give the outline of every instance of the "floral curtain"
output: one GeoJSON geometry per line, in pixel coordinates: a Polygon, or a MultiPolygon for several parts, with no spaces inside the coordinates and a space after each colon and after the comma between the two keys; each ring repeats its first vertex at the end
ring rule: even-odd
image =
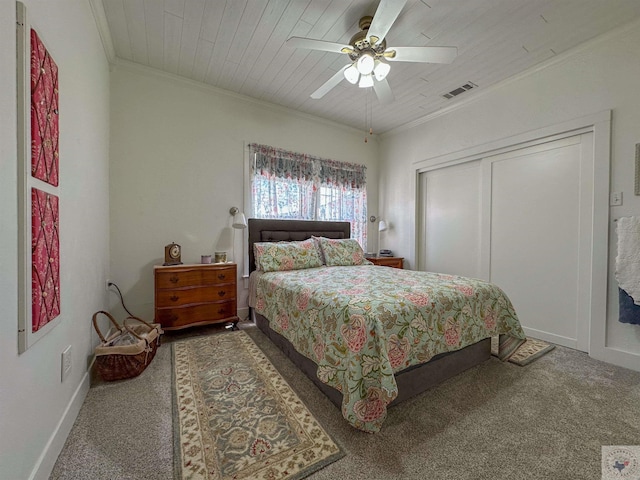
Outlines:
{"type": "Polygon", "coordinates": [[[250,144],[251,164],[251,182],[253,215],[257,218],[274,218],[316,220],[350,221],[352,238],[356,239],[366,249],[366,166],[336,161],[284,150],[264,145],[250,144]]]}

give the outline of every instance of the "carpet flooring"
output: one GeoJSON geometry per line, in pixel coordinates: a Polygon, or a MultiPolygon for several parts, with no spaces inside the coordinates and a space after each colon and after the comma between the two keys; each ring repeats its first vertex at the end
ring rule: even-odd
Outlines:
{"type": "MultiPolygon", "coordinates": [[[[601,478],[601,446],[606,445],[640,445],[640,373],[596,361],[581,352],[559,347],[524,367],[491,359],[392,409],[380,433],[368,434],[355,430],[344,421],[339,411],[256,327],[249,323],[241,323],[241,327],[250,335],[326,430],[345,450],[346,456],[307,478],[315,480],[358,479],[450,479],[461,480],[542,479],[585,480],[601,478]]],[[[91,388],[70,435],[51,474],[51,479],[169,479],[173,478],[170,348],[159,347],[155,360],[140,377],[110,384],[98,382],[91,388]]],[[[191,335],[226,334],[221,328],[204,328],[166,337],[168,341],[191,335]]]]}

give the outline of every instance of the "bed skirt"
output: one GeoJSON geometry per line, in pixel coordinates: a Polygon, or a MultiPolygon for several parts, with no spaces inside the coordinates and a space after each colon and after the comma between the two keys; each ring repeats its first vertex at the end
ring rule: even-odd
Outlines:
{"type": "MultiPolygon", "coordinates": [[[[491,339],[488,338],[455,352],[443,353],[435,356],[427,363],[414,366],[400,372],[396,373],[395,377],[398,388],[398,395],[390,405],[392,406],[404,401],[490,358],[491,354],[491,339]]],[[[342,394],[332,387],[320,381],[316,376],[317,365],[312,361],[295,350],[292,344],[284,337],[270,328],[268,319],[251,309],[251,317],[260,330],[289,357],[296,366],[305,373],[328,398],[340,409],[342,404],[342,394]]]]}

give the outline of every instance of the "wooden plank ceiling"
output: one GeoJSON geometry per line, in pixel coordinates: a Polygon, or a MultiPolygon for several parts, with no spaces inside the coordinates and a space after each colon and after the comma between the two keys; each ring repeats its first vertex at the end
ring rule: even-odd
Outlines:
{"type": "Polygon", "coordinates": [[[344,81],[321,99],[313,100],[309,96],[349,61],[347,55],[291,48],[283,43],[292,35],[347,44],[352,35],[358,31],[358,20],[365,15],[374,15],[378,1],[358,0],[102,0],[117,58],[136,63],[354,127],[367,129],[370,122],[376,133],[383,133],[441,109],[597,36],[638,18],[640,14],[640,0],[409,0],[387,35],[387,46],[457,46],[459,55],[451,65],[421,64],[393,62],[387,78],[396,98],[392,104],[380,105],[371,89],[361,89],[344,81]],[[449,101],[441,95],[470,81],[479,86],[449,101]]]}

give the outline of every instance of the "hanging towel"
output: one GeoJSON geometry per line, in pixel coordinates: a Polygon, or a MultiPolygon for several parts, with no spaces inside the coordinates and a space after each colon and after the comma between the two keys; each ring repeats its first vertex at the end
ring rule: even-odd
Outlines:
{"type": "Polygon", "coordinates": [[[617,223],[618,245],[618,254],[616,258],[616,269],[615,274],[620,288],[619,297],[620,314],[618,319],[624,323],[640,324],[640,217],[620,217],[617,223]]]}
{"type": "Polygon", "coordinates": [[[635,305],[633,298],[626,293],[622,288],[618,288],[619,294],[619,322],[624,323],[640,325],[640,305],[635,305]]]}

